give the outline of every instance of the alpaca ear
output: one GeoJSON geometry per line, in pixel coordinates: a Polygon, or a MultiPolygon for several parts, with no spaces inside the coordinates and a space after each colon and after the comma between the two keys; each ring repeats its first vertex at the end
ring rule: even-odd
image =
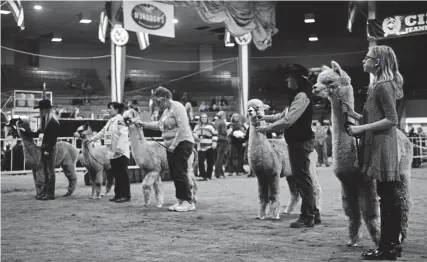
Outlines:
{"type": "Polygon", "coordinates": [[[266,104],[263,104],[262,108],[265,112],[265,110],[269,110],[270,108],[270,106],[266,104]]]}
{"type": "Polygon", "coordinates": [[[333,61],[331,61],[331,65],[334,72],[341,76],[342,75],[341,71],[342,71],[340,66],[337,62],[333,61]]]}
{"type": "Polygon", "coordinates": [[[322,65],[321,69],[322,67],[322,71],[328,70],[332,69],[331,68],[325,65],[322,65]]]}

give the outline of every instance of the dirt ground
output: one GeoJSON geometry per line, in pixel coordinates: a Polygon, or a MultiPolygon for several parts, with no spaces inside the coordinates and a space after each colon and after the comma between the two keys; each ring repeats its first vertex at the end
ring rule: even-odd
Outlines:
{"type": "MultiPolygon", "coordinates": [[[[37,201],[33,198],[35,194],[32,176],[2,176],[1,187],[2,194],[1,217],[1,261],[167,261],[349,261],[360,261],[360,253],[373,246],[364,225],[362,227],[363,236],[361,240],[363,247],[349,248],[344,245],[348,239],[346,219],[341,206],[340,187],[330,168],[320,168],[318,174],[322,190],[322,224],[312,229],[291,229],[289,225],[298,215],[284,216],[278,221],[261,221],[254,219],[258,210],[257,187],[256,178],[238,177],[199,182],[199,201],[196,212],[180,213],[167,211],[167,207],[174,203],[174,191],[172,182],[165,182],[165,206],[160,209],[155,207],[143,208],[141,183],[132,185],[132,202],[121,204],[113,203],[108,201],[109,196],[97,201],[87,199],[91,188],[84,186],[82,174],[79,177],[78,188],[73,196],[69,198],[58,197],[55,201],[37,201]]],[[[427,169],[413,169],[411,190],[413,203],[408,240],[403,247],[403,257],[398,261],[427,261],[427,169]]],[[[60,196],[66,192],[66,179],[62,174],[58,174],[56,195],[60,196]]],[[[285,179],[282,179],[281,204],[286,205],[289,196],[285,179]]]]}

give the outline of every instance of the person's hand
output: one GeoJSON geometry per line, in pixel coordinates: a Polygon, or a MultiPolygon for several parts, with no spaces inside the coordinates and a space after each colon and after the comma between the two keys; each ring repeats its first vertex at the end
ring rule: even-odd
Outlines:
{"type": "Polygon", "coordinates": [[[242,146],[245,147],[248,145],[245,143],[243,143],[242,146]]]}
{"type": "Polygon", "coordinates": [[[355,114],[355,112],[353,108],[350,104],[346,102],[342,102],[341,105],[341,107],[343,114],[347,113],[347,115],[352,116],[356,115],[355,114]]]}
{"type": "Polygon", "coordinates": [[[269,126],[257,126],[259,127],[255,127],[256,131],[262,133],[266,133],[270,131],[270,130],[269,126]]]}
{"type": "Polygon", "coordinates": [[[167,147],[167,151],[171,153],[173,153],[175,149],[175,146],[171,145],[168,149],[167,147]]]}
{"type": "Polygon", "coordinates": [[[363,125],[361,126],[352,125],[347,128],[347,133],[352,136],[357,136],[365,132],[366,131],[363,125]]]}

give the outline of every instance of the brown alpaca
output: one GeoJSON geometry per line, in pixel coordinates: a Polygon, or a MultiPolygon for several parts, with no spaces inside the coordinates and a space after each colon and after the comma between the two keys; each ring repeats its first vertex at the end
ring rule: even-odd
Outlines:
{"type": "MultiPolygon", "coordinates": [[[[34,143],[34,138],[26,134],[26,133],[31,131],[29,119],[25,118],[26,119],[19,119],[16,123],[18,130],[18,132],[23,142],[23,147],[26,166],[32,168],[37,195],[41,195],[45,180],[42,157],[40,148],[34,143]],[[26,132],[21,132],[21,128],[26,132]]],[[[70,143],[60,141],[56,143],[55,160],[55,167],[62,167],[63,172],[69,182],[67,193],[63,196],[70,196],[75,190],[77,182],[77,177],[75,168],[78,156],[78,150],[70,143]]]]}

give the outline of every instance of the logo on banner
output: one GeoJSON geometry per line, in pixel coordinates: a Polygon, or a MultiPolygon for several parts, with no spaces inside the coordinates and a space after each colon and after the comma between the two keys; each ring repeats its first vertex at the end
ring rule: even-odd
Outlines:
{"type": "Polygon", "coordinates": [[[389,17],[385,19],[384,20],[382,26],[385,36],[392,35],[392,34],[396,35],[400,33],[401,27],[401,17],[395,16],[397,17],[389,17]]]}
{"type": "Polygon", "coordinates": [[[129,34],[128,33],[125,29],[120,26],[115,25],[117,26],[111,31],[110,37],[114,44],[119,46],[123,46],[124,45],[128,42],[129,38],[129,34]]]}
{"type": "Polygon", "coordinates": [[[123,8],[124,28],[129,31],[140,33],[145,33],[150,35],[154,35],[166,37],[175,37],[175,24],[173,23],[174,15],[174,5],[165,3],[161,3],[153,1],[123,1],[123,8]]]}
{"type": "Polygon", "coordinates": [[[166,23],[167,18],[165,14],[160,9],[153,5],[149,4],[139,4],[132,9],[131,14],[134,21],[139,25],[147,29],[153,30],[157,30],[163,28],[166,23]]]}
{"type": "Polygon", "coordinates": [[[235,37],[235,41],[240,45],[247,45],[251,42],[252,38],[252,34],[250,33],[251,32],[247,33],[241,36],[235,37]]]}

